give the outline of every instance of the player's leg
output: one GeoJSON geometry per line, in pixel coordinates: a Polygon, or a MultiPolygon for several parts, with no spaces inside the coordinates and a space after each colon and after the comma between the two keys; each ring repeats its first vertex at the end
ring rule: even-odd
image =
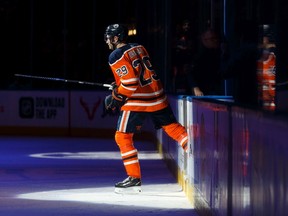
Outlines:
{"type": "Polygon", "coordinates": [[[132,177],[135,178],[141,178],[141,173],[140,166],[138,158],[138,152],[133,143],[133,133],[126,133],[118,131],[117,131],[115,135],[115,140],[120,150],[121,155],[122,159],[127,175],[132,177]]]}
{"type": "Polygon", "coordinates": [[[138,156],[138,150],[134,147],[133,136],[136,131],[140,129],[143,123],[144,115],[128,111],[122,111],[119,117],[116,134],[115,135],[115,140],[120,150],[121,155],[124,167],[125,167],[126,173],[128,177],[124,180],[122,182],[116,183],[115,188],[115,192],[121,193],[127,191],[126,189],[132,188],[132,191],[127,192],[141,192],[141,170],[139,161],[138,156]]]}
{"type": "Polygon", "coordinates": [[[170,106],[168,106],[168,107],[162,110],[155,112],[153,112],[151,116],[156,128],[161,128],[173,139],[178,142],[181,147],[187,152],[188,148],[188,134],[186,128],[178,122],[170,106]]]}
{"type": "Polygon", "coordinates": [[[164,126],[162,126],[163,130],[173,139],[179,143],[179,144],[184,150],[186,153],[188,150],[188,135],[186,130],[184,126],[183,126],[179,123],[178,122],[174,122],[164,126]]]}
{"type": "Polygon", "coordinates": [[[116,183],[115,186],[115,192],[118,193],[137,192],[141,192],[141,171],[139,162],[138,157],[138,152],[133,143],[133,133],[126,133],[118,131],[117,131],[115,135],[115,140],[117,144],[119,147],[123,163],[128,177],[121,182],[116,183]]]}

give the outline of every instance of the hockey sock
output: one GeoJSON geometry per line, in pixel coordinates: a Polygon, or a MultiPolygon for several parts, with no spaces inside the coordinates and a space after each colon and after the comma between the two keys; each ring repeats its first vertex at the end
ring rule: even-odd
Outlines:
{"type": "Polygon", "coordinates": [[[124,133],[117,131],[115,135],[115,140],[120,149],[121,155],[123,162],[127,175],[136,178],[141,178],[141,174],[140,165],[138,158],[138,154],[137,150],[134,146],[133,141],[133,133],[124,133]]]}
{"type": "Polygon", "coordinates": [[[173,123],[165,126],[163,126],[163,130],[173,139],[178,142],[181,147],[187,152],[188,146],[188,135],[186,130],[184,126],[183,126],[179,123],[173,123]]]}

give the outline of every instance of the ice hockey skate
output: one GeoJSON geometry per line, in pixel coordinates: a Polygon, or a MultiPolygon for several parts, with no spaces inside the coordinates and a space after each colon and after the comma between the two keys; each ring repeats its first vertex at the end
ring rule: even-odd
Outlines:
{"type": "Polygon", "coordinates": [[[122,194],[137,194],[141,192],[141,179],[137,178],[134,178],[129,176],[121,182],[116,183],[115,186],[115,193],[122,194]]]}

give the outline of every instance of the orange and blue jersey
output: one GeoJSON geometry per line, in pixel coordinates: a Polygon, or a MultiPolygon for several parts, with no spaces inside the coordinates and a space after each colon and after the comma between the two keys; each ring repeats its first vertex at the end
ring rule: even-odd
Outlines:
{"type": "Polygon", "coordinates": [[[168,101],[161,82],[154,70],[151,63],[149,54],[143,46],[135,43],[131,43],[124,46],[115,50],[110,54],[109,59],[109,64],[114,76],[116,84],[118,87],[118,93],[127,97],[127,101],[121,108],[121,110],[131,111],[152,112],[160,110],[168,106],[168,101]]]}

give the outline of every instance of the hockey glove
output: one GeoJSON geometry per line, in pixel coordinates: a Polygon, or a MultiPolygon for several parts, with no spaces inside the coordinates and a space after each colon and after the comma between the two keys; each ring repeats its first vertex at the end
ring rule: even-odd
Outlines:
{"type": "Polygon", "coordinates": [[[105,102],[105,108],[108,110],[114,110],[118,108],[121,108],[124,104],[126,100],[126,96],[124,96],[120,94],[117,93],[117,88],[115,88],[114,90],[113,88],[112,94],[107,96],[106,95],[105,102]]]}
{"type": "Polygon", "coordinates": [[[109,103],[109,101],[112,97],[112,95],[110,95],[106,97],[103,103],[103,111],[101,117],[103,118],[107,116],[114,116],[119,115],[119,113],[120,109],[118,108],[113,110],[111,109],[107,109],[106,107],[106,103],[109,103]]]}

